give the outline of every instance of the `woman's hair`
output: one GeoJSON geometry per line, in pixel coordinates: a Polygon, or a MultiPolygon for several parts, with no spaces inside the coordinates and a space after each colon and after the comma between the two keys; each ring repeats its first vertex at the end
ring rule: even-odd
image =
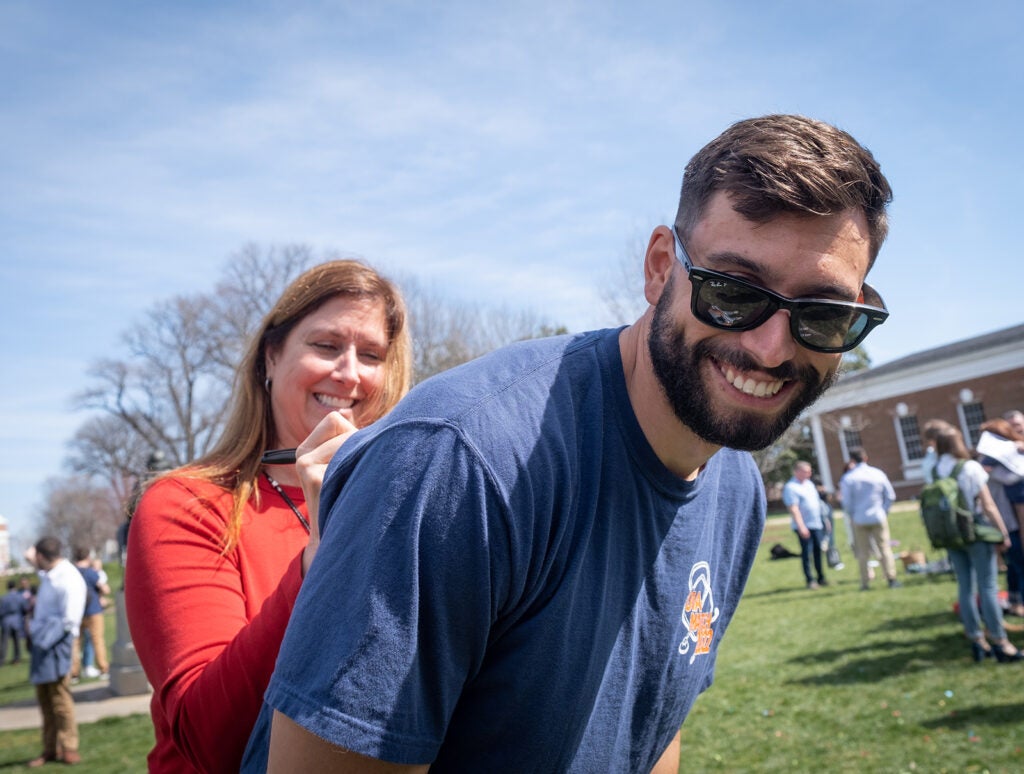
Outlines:
{"type": "Polygon", "coordinates": [[[384,362],[384,382],[368,424],[389,412],[409,390],[412,374],[412,349],[404,300],[396,286],[367,265],[355,260],[336,260],[324,263],[307,270],[289,285],[250,340],[236,373],[230,413],[223,432],[212,450],[182,470],[175,471],[170,475],[185,475],[206,480],[233,491],[233,509],[224,541],[226,551],[237,542],[241,524],[241,515],[249,498],[258,495],[257,479],[261,466],[261,456],[276,440],[269,393],[266,388],[266,352],[280,348],[293,328],[325,303],[339,296],[361,300],[379,301],[383,304],[388,346],[384,362]]]}
{"type": "Polygon", "coordinates": [[[958,459],[971,460],[971,456],[964,442],[961,432],[951,424],[942,420],[932,419],[925,423],[923,430],[923,436],[926,440],[935,442],[936,451],[939,455],[949,454],[958,459]]]}
{"type": "Polygon", "coordinates": [[[995,434],[1005,439],[1016,441],[1024,441],[1024,437],[1004,418],[996,418],[998,419],[989,420],[981,424],[979,430],[986,431],[995,434]]]}

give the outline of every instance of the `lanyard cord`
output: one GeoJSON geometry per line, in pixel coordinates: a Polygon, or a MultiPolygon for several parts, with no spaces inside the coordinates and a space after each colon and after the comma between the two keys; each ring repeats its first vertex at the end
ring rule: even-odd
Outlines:
{"type": "Polygon", "coordinates": [[[277,482],[267,471],[263,471],[263,475],[291,509],[299,521],[305,529],[307,533],[310,533],[310,524],[306,517],[302,514],[291,499],[277,482]]]}

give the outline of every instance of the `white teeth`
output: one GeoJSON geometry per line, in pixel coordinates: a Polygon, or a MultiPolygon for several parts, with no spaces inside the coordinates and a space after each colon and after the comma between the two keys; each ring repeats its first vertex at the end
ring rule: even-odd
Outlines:
{"type": "Polygon", "coordinates": [[[768,382],[761,381],[757,381],[749,377],[745,379],[742,375],[738,375],[732,368],[727,366],[724,372],[726,378],[736,389],[753,396],[758,397],[770,397],[776,395],[783,385],[783,380],[776,380],[768,382]]]}
{"type": "Polygon", "coordinates": [[[347,409],[353,407],[354,399],[345,399],[318,393],[314,395],[318,403],[332,409],[347,409]]]}

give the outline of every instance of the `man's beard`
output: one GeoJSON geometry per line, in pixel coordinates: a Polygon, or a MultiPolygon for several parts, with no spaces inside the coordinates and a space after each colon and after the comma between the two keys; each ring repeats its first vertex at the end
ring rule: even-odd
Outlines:
{"type": "Polygon", "coordinates": [[[648,342],[648,347],[654,370],[663,391],[679,420],[705,441],[721,446],[750,451],[766,448],[776,441],[806,407],[811,406],[836,380],[836,368],[821,376],[813,366],[798,367],[789,361],[775,368],[762,368],[744,351],[727,349],[706,339],[691,347],[686,343],[683,331],[674,326],[670,310],[672,283],[671,278],[656,305],[648,342]],[[775,416],[735,409],[730,412],[714,413],[711,396],[702,376],[701,363],[714,360],[713,367],[730,366],[739,371],[757,371],[768,375],[772,378],[789,380],[801,385],[785,407],[775,416]]]}

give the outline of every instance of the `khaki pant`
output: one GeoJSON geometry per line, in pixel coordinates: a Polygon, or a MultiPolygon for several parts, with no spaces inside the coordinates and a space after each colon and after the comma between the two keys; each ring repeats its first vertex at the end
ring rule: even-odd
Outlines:
{"type": "Polygon", "coordinates": [[[42,727],[43,754],[48,757],[59,757],[69,752],[78,752],[79,739],[74,707],[73,696],[70,689],[70,675],[65,675],[59,682],[36,684],[37,699],[42,713],[43,722],[42,727]]]}
{"type": "Polygon", "coordinates": [[[853,548],[858,562],[862,587],[868,587],[870,580],[870,570],[868,563],[876,548],[881,558],[882,569],[887,580],[892,581],[896,579],[896,572],[895,561],[890,544],[890,534],[887,520],[880,524],[864,525],[851,523],[853,534],[853,548]]]}
{"type": "Polygon", "coordinates": [[[85,632],[89,632],[93,643],[97,668],[103,673],[107,673],[109,669],[105,641],[104,617],[102,613],[84,616],[81,624],[79,637],[75,638],[73,650],[71,675],[76,677],[80,676],[82,646],[82,638],[85,632]]]}

